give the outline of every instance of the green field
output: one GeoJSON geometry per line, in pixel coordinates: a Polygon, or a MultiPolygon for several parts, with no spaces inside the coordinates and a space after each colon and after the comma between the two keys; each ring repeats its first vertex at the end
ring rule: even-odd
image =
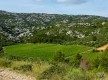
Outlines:
{"type": "Polygon", "coordinates": [[[46,60],[50,59],[51,58],[59,51],[60,51],[66,55],[66,56],[70,56],[74,54],[83,52],[92,49],[90,47],[75,45],[64,45],[50,44],[45,44],[41,43],[43,44],[20,44],[16,45],[8,46],[4,48],[5,52],[5,55],[8,56],[13,56],[22,57],[31,58],[29,57],[36,58],[40,58],[46,60]]]}

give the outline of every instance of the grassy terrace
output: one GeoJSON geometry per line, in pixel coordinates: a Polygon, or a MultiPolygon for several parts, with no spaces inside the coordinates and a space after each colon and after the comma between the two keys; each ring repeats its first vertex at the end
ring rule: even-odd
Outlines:
{"type": "Polygon", "coordinates": [[[13,56],[22,57],[23,58],[24,57],[28,58],[32,57],[33,58],[37,58],[38,57],[42,59],[47,60],[51,58],[59,51],[63,52],[64,54],[68,56],[78,53],[86,51],[92,48],[84,46],[82,46],[76,45],[78,46],[74,45],[64,45],[50,44],[45,44],[41,43],[43,44],[20,44],[16,45],[8,46],[4,48],[6,56],[11,56],[9,55],[13,56]]]}

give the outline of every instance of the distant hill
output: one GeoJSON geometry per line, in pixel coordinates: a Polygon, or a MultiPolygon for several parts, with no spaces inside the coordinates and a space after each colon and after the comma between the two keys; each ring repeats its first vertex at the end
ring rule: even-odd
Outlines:
{"type": "Polygon", "coordinates": [[[7,45],[17,43],[24,43],[28,42],[39,43],[41,42],[46,43],[51,43],[68,44],[79,44],[91,46],[95,46],[97,47],[108,43],[107,40],[108,42],[108,18],[99,16],[87,15],[64,15],[54,14],[36,13],[15,13],[3,11],[1,9],[0,14],[0,37],[2,45],[7,45]]]}

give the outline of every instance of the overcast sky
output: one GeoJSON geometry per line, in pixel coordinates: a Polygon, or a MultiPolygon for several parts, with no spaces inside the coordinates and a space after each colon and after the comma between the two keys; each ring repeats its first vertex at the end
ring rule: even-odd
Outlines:
{"type": "Polygon", "coordinates": [[[104,16],[108,17],[108,0],[0,0],[0,10],[3,10],[11,12],[17,12],[32,13],[30,12],[37,13],[42,13],[57,14],[67,14],[82,15],[95,15],[104,16]]]}

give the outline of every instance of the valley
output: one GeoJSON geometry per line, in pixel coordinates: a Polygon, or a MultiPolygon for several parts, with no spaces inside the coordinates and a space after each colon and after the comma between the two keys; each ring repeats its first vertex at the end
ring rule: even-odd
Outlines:
{"type": "Polygon", "coordinates": [[[108,18],[106,17],[97,16],[93,15],[73,15],[57,14],[35,13],[14,13],[1,10],[0,11],[0,80],[53,80],[108,80],[108,50],[107,46],[108,42],[108,18]]]}

